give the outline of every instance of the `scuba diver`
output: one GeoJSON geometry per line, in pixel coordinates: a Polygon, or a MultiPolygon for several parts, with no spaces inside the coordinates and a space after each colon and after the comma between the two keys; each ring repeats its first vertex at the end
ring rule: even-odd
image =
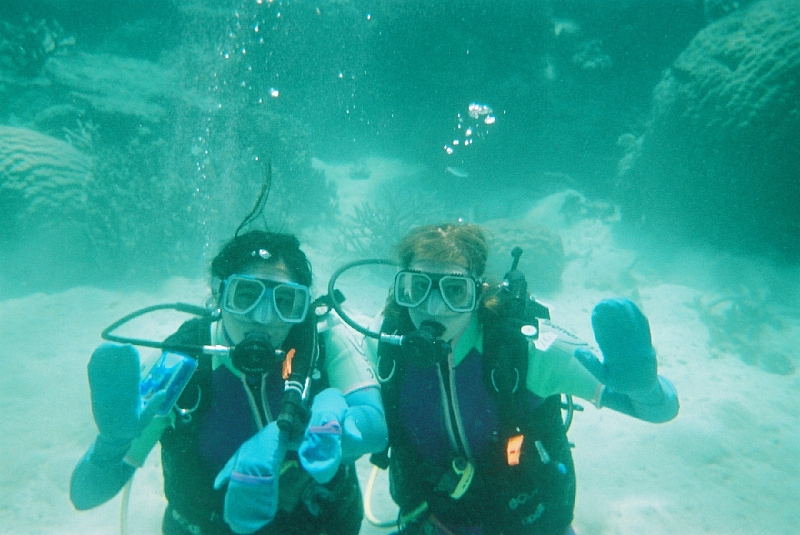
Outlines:
{"type": "Polygon", "coordinates": [[[398,524],[399,534],[477,535],[502,534],[564,535],[571,534],[576,485],[572,456],[562,417],[562,395],[575,396],[649,422],[664,422],[676,417],[679,408],[676,390],[668,380],[659,376],[647,318],[627,299],[607,299],[595,306],[591,321],[603,359],[597,359],[587,344],[549,322],[549,310],[529,296],[524,277],[516,268],[522,250],[515,248],[513,266],[500,285],[490,286],[482,282],[487,256],[486,237],[479,226],[471,224],[415,227],[398,245],[400,266],[384,310],[371,327],[381,334],[364,339],[381,387],[389,433],[390,451],[372,458],[375,464],[389,466],[390,492],[399,509],[398,524]]]}
{"type": "Polygon", "coordinates": [[[346,535],[359,533],[363,514],[362,498],[354,463],[361,455],[386,448],[387,432],[378,384],[357,338],[330,313],[318,326],[317,305],[310,300],[311,267],[295,236],[254,230],[238,235],[242,225],[211,263],[213,311],[188,321],[162,343],[155,345],[195,369],[175,403],[166,400],[177,391],[171,387],[152,389],[153,372],[141,381],[139,355],[132,345],[106,342],[94,351],[88,366],[93,415],[100,433],[71,475],[70,497],[76,509],[87,510],[108,501],[126,485],[155,442],[160,440],[166,507],[161,528],[165,535],[270,534],[313,534],[346,535]]]}

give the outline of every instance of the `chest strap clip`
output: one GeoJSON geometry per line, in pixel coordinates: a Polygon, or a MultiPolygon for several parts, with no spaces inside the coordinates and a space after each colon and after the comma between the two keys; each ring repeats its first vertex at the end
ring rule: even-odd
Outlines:
{"type": "Polygon", "coordinates": [[[435,488],[435,491],[447,494],[454,499],[459,499],[466,493],[472,482],[475,472],[474,464],[461,455],[453,459],[450,469],[444,474],[435,488]]]}

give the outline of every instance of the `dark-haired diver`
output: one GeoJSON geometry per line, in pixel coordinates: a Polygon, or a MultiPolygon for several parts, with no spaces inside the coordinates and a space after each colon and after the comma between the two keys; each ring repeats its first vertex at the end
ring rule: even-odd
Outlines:
{"type": "Polygon", "coordinates": [[[240,533],[348,535],[358,533],[363,515],[362,499],[353,461],[363,454],[382,450],[386,446],[387,434],[378,385],[365,357],[356,350],[359,343],[345,327],[331,320],[317,331],[317,318],[310,301],[311,267],[295,236],[257,231],[237,234],[211,263],[212,293],[220,312],[188,321],[162,344],[166,348],[178,348],[198,361],[198,367],[167,417],[152,418],[164,396],[141,399],[139,356],[131,345],[104,344],[95,351],[88,366],[93,412],[100,433],[73,473],[69,497],[77,509],[93,508],[116,495],[142,463],[151,445],[160,439],[167,506],[161,527],[165,535],[200,535],[240,533]],[[300,379],[292,379],[304,367],[300,379]]]}
{"type": "Polygon", "coordinates": [[[647,319],[633,303],[625,299],[604,300],[593,309],[592,324],[603,358],[602,364],[584,343],[543,320],[550,318],[547,309],[528,297],[526,283],[516,267],[520,252],[502,284],[492,287],[481,283],[487,258],[486,238],[477,225],[439,225],[413,229],[399,244],[400,267],[381,319],[381,343],[368,338],[386,412],[391,451],[389,461],[391,494],[400,508],[399,523],[400,534],[474,535],[505,534],[563,535],[572,532],[576,482],[572,458],[561,413],[561,394],[573,395],[649,422],[667,422],[678,413],[677,394],[669,381],[658,375],[647,319]]]}

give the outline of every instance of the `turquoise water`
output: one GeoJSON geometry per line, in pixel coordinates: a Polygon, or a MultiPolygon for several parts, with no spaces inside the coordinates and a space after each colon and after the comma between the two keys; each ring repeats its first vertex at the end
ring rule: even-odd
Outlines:
{"type": "MultiPolygon", "coordinates": [[[[0,524],[30,533],[105,532],[116,526],[116,509],[77,515],[65,500],[68,473],[93,435],[83,368],[103,326],[136,308],[167,300],[203,303],[208,262],[251,208],[271,168],[271,196],[257,225],[300,234],[317,273],[315,294],[323,293],[327,276],[349,259],[392,255],[392,243],[414,224],[461,220],[485,224],[493,239],[490,275],[503,275],[512,246],[520,245],[532,289],[553,303],[564,324],[591,340],[588,318],[594,302],[610,295],[625,295],[642,304],[652,323],[662,371],[677,383],[684,409],[672,427],[648,426],[589,408],[570,435],[577,447],[579,494],[576,524],[583,535],[642,533],[764,533],[798,526],[796,465],[777,470],[798,455],[798,390],[800,202],[800,112],[800,9],[796,1],[647,0],[367,1],[117,1],[7,0],[0,5],[0,328],[9,354],[2,399],[16,417],[4,429],[23,441],[6,445],[0,524]]],[[[139,506],[141,525],[157,526],[162,507],[157,465],[145,469],[139,506]]],[[[368,317],[385,295],[358,291],[387,284],[360,274],[346,290],[368,317]]]]}
{"type": "MultiPolygon", "coordinates": [[[[44,168],[41,179],[9,170],[6,182],[40,181],[59,174],[81,194],[59,185],[45,195],[17,185],[2,190],[4,271],[39,288],[63,287],[89,280],[143,279],[198,272],[205,267],[197,262],[233,230],[258,193],[265,160],[272,163],[275,181],[267,214],[268,224],[295,232],[323,223],[367,224],[342,219],[335,184],[311,166],[312,156],[329,163],[360,162],[369,157],[398,159],[410,169],[372,203],[385,212],[394,203],[410,207],[412,220],[431,210],[442,219],[463,216],[479,221],[517,215],[539,197],[570,186],[603,198],[611,198],[618,160],[624,155],[616,140],[625,133],[641,134],[650,106],[650,94],[662,72],[705,23],[701,7],[678,2],[653,6],[602,2],[276,2],[55,2],[4,2],[0,123],[33,131],[72,145],[91,160],[90,179],[70,175],[70,169],[44,168]],[[488,107],[495,123],[469,117],[470,103],[488,107]],[[475,204],[475,194],[489,199],[475,204]]],[[[39,165],[37,149],[12,141],[3,157],[39,165]]]]}

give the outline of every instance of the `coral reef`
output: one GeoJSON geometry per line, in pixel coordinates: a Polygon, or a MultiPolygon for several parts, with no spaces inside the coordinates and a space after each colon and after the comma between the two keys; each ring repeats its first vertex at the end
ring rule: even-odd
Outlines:
{"type": "Polygon", "coordinates": [[[395,184],[384,184],[379,187],[373,202],[366,201],[354,207],[354,214],[346,216],[337,237],[337,250],[344,256],[354,256],[360,258],[394,258],[395,247],[401,238],[415,225],[434,224],[454,219],[450,217],[444,205],[422,196],[405,196],[406,189],[395,184]]]}
{"type": "MultiPolygon", "coordinates": [[[[563,251],[563,284],[562,290],[579,292],[584,288],[629,298],[636,302],[640,302],[638,287],[641,276],[637,269],[638,255],[631,250],[621,249],[614,244],[613,232],[620,219],[618,208],[608,203],[587,198],[575,190],[567,189],[540,199],[525,215],[526,225],[531,228],[544,227],[559,237],[563,251]]],[[[505,269],[507,259],[506,255],[502,262],[505,269]]],[[[555,284],[552,289],[560,289],[555,284]]]]}
{"type": "Polygon", "coordinates": [[[482,224],[489,237],[490,249],[489,265],[491,270],[489,275],[497,279],[510,268],[512,248],[519,246],[524,250],[518,268],[525,274],[530,291],[536,293],[553,293],[561,287],[561,277],[566,264],[563,244],[559,235],[543,226],[537,225],[525,220],[520,221],[501,219],[487,222],[482,224]]]}
{"type": "MultiPolygon", "coordinates": [[[[262,225],[293,232],[334,217],[336,189],[312,168],[307,151],[311,131],[302,121],[246,97],[249,89],[238,84],[246,58],[227,63],[211,48],[217,43],[204,34],[188,33],[181,49],[165,52],[163,61],[108,53],[114,46],[101,47],[102,52],[70,45],[70,39],[59,37],[60,27],[53,22],[30,22],[17,28],[5,23],[0,34],[0,123],[25,128],[2,131],[0,204],[6,209],[0,214],[0,238],[9,253],[2,261],[6,275],[13,272],[37,289],[50,289],[56,277],[45,273],[45,268],[65,273],[57,286],[94,282],[135,279],[143,282],[175,274],[199,274],[210,251],[229,236],[250,208],[261,185],[263,166],[252,164],[256,156],[273,164],[273,189],[262,225]],[[42,37],[45,54],[22,58],[11,41],[23,35],[42,37]],[[32,263],[42,266],[38,278],[24,268],[32,263]],[[30,74],[20,72],[23,60],[28,62],[30,74]],[[25,171],[16,162],[29,162],[25,171]],[[65,229],[59,241],[57,228],[65,229]],[[41,60],[34,70],[33,59],[41,60]],[[38,159],[46,164],[29,164],[38,159]]],[[[157,25],[151,30],[160,31],[158,19],[135,23],[157,25]]],[[[215,17],[226,17],[227,11],[222,10],[215,17]]]]}
{"type": "Polygon", "coordinates": [[[201,212],[207,201],[196,195],[196,176],[182,171],[192,164],[181,154],[171,154],[169,141],[144,128],[120,148],[99,135],[94,150],[97,160],[94,185],[89,192],[89,207],[92,217],[91,232],[103,273],[129,278],[136,277],[145,280],[166,275],[194,273],[200,269],[206,235],[204,226],[211,218],[201,212]]]}
{"type": "Polygon", "coordinates": [[[725,16],[743,7],[751,2],[751,0],[704,0],[703,4],[703,8],[705,16],[708,21],[716,20],[725,16]]]}
{"type": "Polygon", "coordinates": [[[649,128],[620,164],[621,172],[617,194],[629,220],[650,226],[665,238],[675,235],[680,240],[692,240],[747,252],[768,252],[791,258],[800,258],[800,214],[795,208],[800,192],[797,170],[800,166],[800,148],[795,139],[800,128],[800,85],[800,4],[792,0],[762,0],[725,16],[701,30],[655,88],[649,128]]]}
{"type": "Polygon", "coordinates": [[[0,271],[12,284],[12,291],[48,289],[68,279],[72,281],[86,280],[93,275],[88,268],[99,249],[93,240],[90,190],[97,184],[94,176],[95,162],[93,158],[65,142],[25,128],[0,126],[0,243],[3,253],[0,257],[0,271]]]}
{"type": "Polygon", "coordinates": [[[34,77],[38,75],[49,58],[57,54],[63,53],[75,44],[75,37],[67,36],[58,21],[41,19],[33,20],[26,14],[19,25],[6,21],[0,21],[0,68],[4,69],[25,77],[34,77]]]}
{"type": "Polygon", "coordinates": [[[29,234],[46,225],[85,224],[87,211],[88,191],[93,180],[93,159],[66,142],[23,128],[0,126],[0,212],[3,223],[0,227],[0,236],[6,241],[21,234],[29,234]]]}
{"type": "Polygon", "coordinates": [[[167,107],[176,102],[197,106],[201,100],[191,87],[186,87],[177,73],[158,64],[149,61],[106,54],[90,54],[83,53],[56,58],[46,64],[45,70],[48,76],[54,83],[67,88],[72,102],[81,102],[97,114],[109,114],[118,119],[121,115],[127,119],[158,123],[168,116],[167,107]]]}
{"type": "Polygon", "coordinates": [[[758,367],[770,373],[785,375],[794,373],[798,365],[796,340],[781,347],[780,340],[792,337],[787,335],[789,328],[785,320],[786,316],[775,312],[763,299],[745,290],[735,294],[706,298],[700,296],[687,305],[697,311],[699,317],[709,331],[709,344],[712,355],[719,357],[728,354],[735,355],[747,364],[758,367]]]}

